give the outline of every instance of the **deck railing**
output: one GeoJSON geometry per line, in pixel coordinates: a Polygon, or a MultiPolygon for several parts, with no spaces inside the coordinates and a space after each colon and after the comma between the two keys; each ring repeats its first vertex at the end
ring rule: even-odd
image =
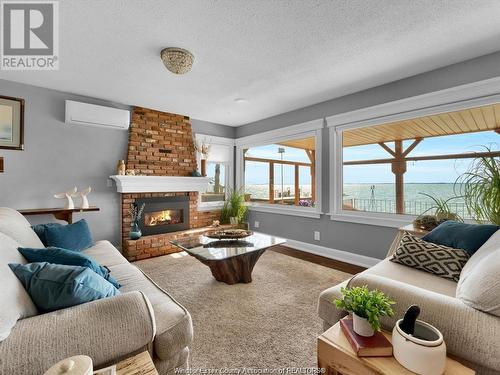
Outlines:
{"type": "MultiPolygon", "coordinates": [[[[344,198],[343,203],[344,209],[372,212],[387,213],[396,213],[396,200],[380,199],[370,199],[348,198],[344,198]]],[[[434,202],[420,201],[404,201],[404,214],[413,215],[419,215],[428,210],[429,210],[428,214],[433,214],[431,207],[435,206],[434,202]]],[[[473,219],[463,202],[449,202],[448,204],[453,212],[457,214],[464,219],[473,219]]]]}

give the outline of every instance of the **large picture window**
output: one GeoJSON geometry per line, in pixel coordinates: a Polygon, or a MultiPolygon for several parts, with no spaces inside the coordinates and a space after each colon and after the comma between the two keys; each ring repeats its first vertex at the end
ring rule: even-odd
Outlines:
{"type": "Polygon", "coordinates": [[[344,128],[336,131],[337,147],[341,147],[341,152],[337,152],[338,157],[336,178],[341,177],[341,181],[337,181],[337,193],[338,211],[349,212],[359,215],[366,213],[408,215],[434,214],[439,202],[446,202],[448,208],[462,219],[473,219],[473,214],[467,210],[457,178],[467,170],[474,159],[481,156],[500,156],[499,148],[500,140],[500,103],[479,107],[466,109],[400,121],[361,127],[344,128]]]}
{"type": "Polygon", "coordinates": [[[323,125],[323,120],[315,120],[310,122],[241,138],[236,140],[238,162],[236,170],[238,187],[245,193],[245,198],[252,210],[319,218],[321,213],[320,185],[321,157],[321,129],[323,125]]]}

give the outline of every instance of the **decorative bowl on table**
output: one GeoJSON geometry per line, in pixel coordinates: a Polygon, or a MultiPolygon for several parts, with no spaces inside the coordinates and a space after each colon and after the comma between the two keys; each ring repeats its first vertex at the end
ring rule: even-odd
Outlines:
{"type": "Polygon", "coordinates": [[[209,238],[216,239],[233,239],[233,240],[245,238],[250,236],[253,234],[251,231],[242,229],[220,229],[222,230],[217,230],[206,232],[204,235],[209,238]]]}

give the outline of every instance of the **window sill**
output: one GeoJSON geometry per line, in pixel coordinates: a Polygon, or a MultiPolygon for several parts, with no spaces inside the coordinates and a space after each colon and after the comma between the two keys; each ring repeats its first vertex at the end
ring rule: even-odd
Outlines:
{"type": "Polygon", "coordinates": [[[336,221],[350,222],[354,223],[395,228],[397,228],[408,225],[414,220],[416,216],[407,215],[403,215],[376,213],[366,213],[342,211],[337,213],[330,213],[329,215],[331,220],[336,221]]]}
{"type": "Polygon", "coordinates": [[[304,207],[292,207],[290,206],[286,207],[279,205],[272,205],[270,204],[266,205],[262,204],[258,205],[254,204],[248,206],[249,210],[259,212],[272,213],[285,215],[305,217],[308,218],[314,218],[319,219],[322,213],[316,210],[312,209],[308,209],[304,207]]]}

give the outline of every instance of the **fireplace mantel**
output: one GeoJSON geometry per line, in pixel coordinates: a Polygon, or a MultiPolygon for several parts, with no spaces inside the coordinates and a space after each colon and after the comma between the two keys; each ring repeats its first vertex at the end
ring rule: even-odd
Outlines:
{"type": "Polygon", "coordinates": [[[139,193],[162,192],[199,192],[203,191],[207,188],[209,181],[209,177],[194,177],[172,176],[132,176],[114,175],[109,177],[116,182],[117,192],[122,193],[139,193]]]}

